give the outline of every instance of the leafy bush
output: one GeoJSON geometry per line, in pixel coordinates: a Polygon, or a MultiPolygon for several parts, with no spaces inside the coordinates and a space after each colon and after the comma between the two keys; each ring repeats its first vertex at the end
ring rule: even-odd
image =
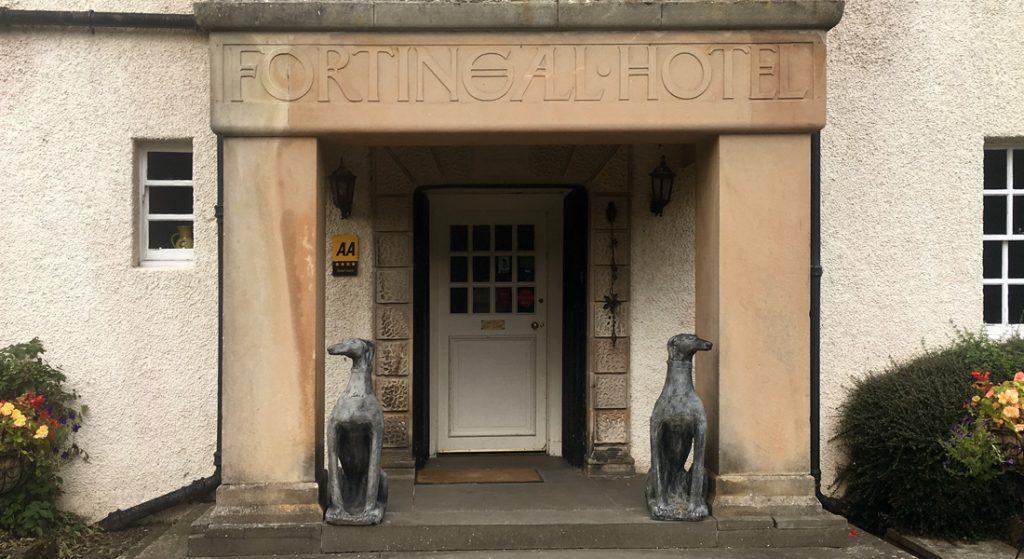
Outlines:
{"type": "Polygon", "coordinates": [[[1003,474],[987,481],[956,474],[943,444],[965,414],[964,404],[972,395],[970,371],[991,371],[993,383],[1010,379],[1015,371],[1024,369],[1024,339],[1015,337],[999,343],[980,335],[960,331],[950,346],[926,351],[905,362],[892,364],[884,371],[858,380],[841,408],[836,441],[846,455],[847,462],[840,465],[836,484],[841,490],[843,510],[853,521],[877,533],[889,527],[927,536],[970,538],[1005,534],[1008,519],[1020,511],[1013,480],[1003,474]]]}
{"type": "Polygon", "coordinates": [[[0,349],[0,454],[20,460],[24,465],[27,477],[16,489],[0,496],[0,530],[19,537],[47,535],[76,523],[75,519],[57,509],[56,502],[62,491],[63,479],[58,475],[61,464],[83,454],[75,442],[75,437],[87,408],[78,404],[78,394],[65,387],[66,377],[61,371],[43,361],[44,347],[37,338],[29,342],[0,349]]]}

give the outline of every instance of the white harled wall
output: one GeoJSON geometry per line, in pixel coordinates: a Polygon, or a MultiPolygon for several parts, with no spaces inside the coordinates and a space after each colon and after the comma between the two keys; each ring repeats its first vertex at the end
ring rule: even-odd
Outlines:
{"type": "Polygon", "coordinates": [[[49,362],[61,366],[91,412],[78,436],[79,444],[91,455],[88,463],[77,461],[65,473],[65,506],[92,519],[149,500],[213,473],[216,442],[217,348],[216,140],[209,127],[207,52],[206,39],[192,32],[41,30],[0,30],[0,270],[0,346],[40,337],[46,345],[49,362]],[[132,242],[136,232],[134,140],[139,139],[191,139],[194,152],[195,265],[171,269],[138,268],[132,242]]]}
{"type": "Polygon", "coordinates": [[[834,435],[836,409],[854,377],[886,367],[890,357],[900,358],[947,341],[954,335],[951,324],[976,330],[982,327],[982,156],[986,138],[1017,138],[1024,142],[1024,1],[847,1],[843,21],[828,35],[828,125],[822,133],[822,416],[823,480],[826,491],[834,479],[837,454],[829,441],[834,435]]]}

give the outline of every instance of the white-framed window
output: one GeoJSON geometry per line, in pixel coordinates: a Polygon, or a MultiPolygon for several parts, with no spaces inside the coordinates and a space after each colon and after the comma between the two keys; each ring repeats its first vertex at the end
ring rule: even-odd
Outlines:
{"type": "Polygon", "coordinates": [[[179,263],[191,261],[194,253],[193,212],[192,148],[188,142],[141,144],[138,149],[139,193],[139,261],[141,265],[179,263]]]}
{"type": "Polygon", "coordinates": [[[984,319],[990,335],[1001,337],[1014,330],[1020,330],[1024,320],[1024,143],[1014,146],[987,146],[984,151],[984,180],[983,189],[984,203],[983,226],[983,297],[984,319]]]}

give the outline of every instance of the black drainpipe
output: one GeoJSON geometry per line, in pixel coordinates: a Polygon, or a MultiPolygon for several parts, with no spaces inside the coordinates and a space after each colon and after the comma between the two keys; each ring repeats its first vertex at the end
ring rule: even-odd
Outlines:
{"type": "Polygon", "coordinates": [[[810,380],[811,384],[810,397],[810,416],[811,474],[814,478],[815,494],[824,509],[837,514],[841,514],[838,502],[831,497],[824,495],[821,490],[821,464],[820,437],[821,433],[820,416],[821,408],[820,385],[821,281],[823,270],[821,263],[821,197],[820,188],[821,184],[820,163],[821,152],[820,145],[820,131],[811,135],[811,261],[810,265],[811,285],[810,318],[810,380]]]}
{"type": "Polygon", "coordinates": [[[179,29],[199,31],[195,16],[190,14],[127,13],[123,12],[68,11],[22,10],[0,7],[0,27],[15,26],[53,26],[97,28],[102,27],[124,28],[179,29]]]}
{"type": "Polygon", "coordinates": [[[217,422],[216,429],[217,437],[214,458],[215,471],[212,476],[195,480],[191,484],[127,509],[114,511],[98,523],[99,527],[106,531],[116,531],[126,528],[139,519],[162,511],[182,503],[200,499],[208,495],[220,485],[222,472],[222,440],[223,360],[223,241],[223,138],[218,135],[217,140],[217,201],[213,211],[217,224],[218,273],[217,288],[218,295],[217,370],[217,422]]]}

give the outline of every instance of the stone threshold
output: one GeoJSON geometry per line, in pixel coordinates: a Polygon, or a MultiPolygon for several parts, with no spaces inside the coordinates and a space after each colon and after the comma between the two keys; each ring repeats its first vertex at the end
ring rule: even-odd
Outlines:
{"type": "Polygon", "coordinates": [[[642,509],[592,509],[576,510],[460,511],[389,513],[381,525],[373,527],[341,527],[318,523],[296,524],[248,523],[242,518],[230,524],[211,525],[209,511],[194,522],[189,537],[190,555],[201,557],[222,557],[271,554],[278,555],[327,554],[382,552],[603,549],[754,548],[843,547],[849,544],[849,526],[844,518],[823,512],[798,515],[749,515],[712,518],[698,522],[653,522],[642,509]]]}

